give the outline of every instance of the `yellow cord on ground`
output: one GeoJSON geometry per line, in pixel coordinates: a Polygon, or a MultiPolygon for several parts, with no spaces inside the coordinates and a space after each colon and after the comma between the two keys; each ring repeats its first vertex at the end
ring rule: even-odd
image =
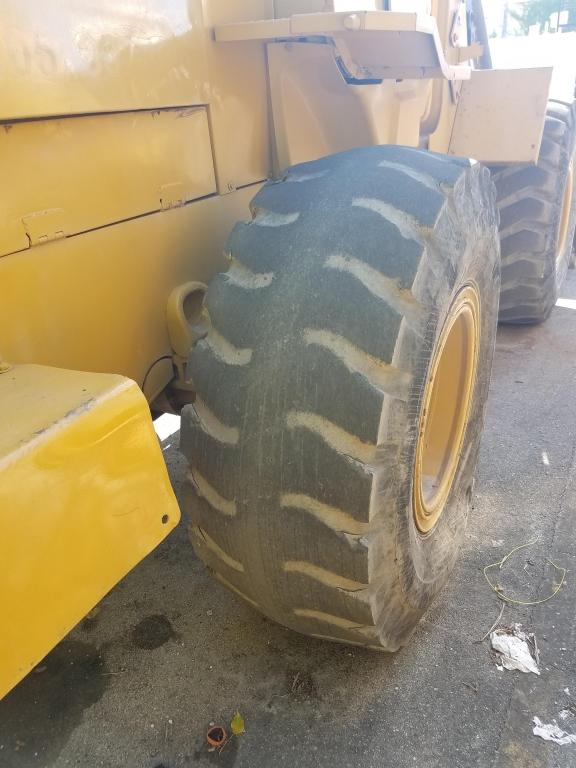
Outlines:
{"type": "Polygon", "coordinates": [[[506,596],[501,589],[496,586],[489,578],[487,572],[490,569],[497,567],[501,569],[504,564],[513,554],[522,549],[532,546],[538,542],[540,538],[537,538],[532,541],[518,546],[514,548],[499,561],[485,566],[483,570],[484,576],[489,585],[501,600],[505,601],[512,604],[528,606],[540,604],[546,602],[554,597],[559,591],[565,582],[566,569],[557,565],[548,558],[545,559],[558,571],[561,572],[561,577],[560,582],[551,594],[544,598],[532,601],[525,601],[519,600],[506,596]]]}

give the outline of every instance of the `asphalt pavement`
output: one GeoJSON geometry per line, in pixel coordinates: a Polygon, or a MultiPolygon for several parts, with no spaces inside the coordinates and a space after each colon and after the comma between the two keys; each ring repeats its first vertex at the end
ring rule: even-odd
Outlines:
{"type": "MultiPolygon", "coordinates": [[[[562,301],[546,324],[533,328],[500,328],[481,459],[467,534],[454,575],[417,631],[410,645],[394,656],[307,639],[268,621],[212,580],[191,550],[183,522],[163,545],[132,571],[38,668],[0,703],[0,767],[179,768],[216,765],[225,768],[409,768],[576,768],[576,744],[556,745],[532,734],[534,716],[576,734],[576,390],[576,274],[571,273],[562,301]],[[526,602],[549,595],[560,577],[546,558],[566,569],[566,582],[553,599],[533,606],[506,605],[500,624],[520,623],[537,637],[541,675],[499,670],[487,640],[479,642],[497,618],[502,605],[483,577],[483,567],[502,558],[512,548],[536,540],[535,544],[516,553],[494,577],[506,592],[526,602]],[[208,752],[204,738],[210,722],[228,724],[237,710],[244,716],[246,733],[231,739],[222,751],[208,752]]],[[[175,433],[164,442],[164,450],[177,494],[185,472],[175,433]]]]}

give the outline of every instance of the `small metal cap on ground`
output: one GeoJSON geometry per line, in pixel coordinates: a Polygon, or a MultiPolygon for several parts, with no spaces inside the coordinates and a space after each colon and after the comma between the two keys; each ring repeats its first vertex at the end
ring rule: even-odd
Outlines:
{"type": "Polygon", "coordinates": [[[225,728],[221,725],[214,725],[209,728],[206,735],[206,740],[208,744],[212,747],[222,747],[227,740],[227,733],[225,728]]]}

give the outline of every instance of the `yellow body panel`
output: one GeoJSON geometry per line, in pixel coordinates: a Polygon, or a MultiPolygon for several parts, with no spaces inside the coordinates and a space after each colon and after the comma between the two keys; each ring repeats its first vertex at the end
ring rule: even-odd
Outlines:
{"type": "Polygon", "coordinates": [[[98,375],[37,366],[17,366],[0,375],[0,560],[3,569],[0,581],[0,604],[3,618],[0,639],[0,697],[22,678],[131,568],[166,536],[179,520],[179,512],[149,415],[146,400],[134,382],[112,375],[98,375]]]}
{"type": "Polygon", "coordinates": [[[4,172],[0,184],[0,255],[24,249],[51,239],[75,234],[180,204],[215,193],[216,185],[206,108],[180,108],[164,110],[132,112],[7,124],[0,134],[0,165],[4,172]],[[26,167],[35,169],[33,175],[21,172],[26,167]]]}
{"type": "Polygon", "coordinates": [[[552,68],[541,68],[506,70],[480,70],[473,73],[473,77],[463,85],[456,113],[453,131],[448,152],[453,155],[478,158],[487,163],[537,162],[544,126],[542,118],[546,111],[552,74],[552,68]],[[478,130],[478,126],[484,126],[484,130],[478,130]]]}
{"type": "Polygon", "coordinates": [[[225,263],[222,247],[234,222],[249,215],[248,203],[256,190],[250,187],[222,197],[214,197],[64,239],[57,240],[0,258],[0,327],[5,330],[0,341],[0,357],[18,363],[33,362],[73,369],[117,373],[130,377],[143,387],[150,401],[168,383],[173,374],[170,358],[172,353],[166,320],[168,298],[174,286],[193,280],[207,282],[225,263]]]}
{"type": "Polygon", "coordinates": [[[268,0],[126,0],[64,0],[39,6],[37,0],[2,0],[0,31],[0,121],[59,115],[89,114],[210,104],[210,116],[220,190],[224,191],[265,179],[269,168],[269,150],[265,52],[256,48],[225,52],[213,43],[212,28],[219,24],[272,16],[272,2],[268,0]]]}

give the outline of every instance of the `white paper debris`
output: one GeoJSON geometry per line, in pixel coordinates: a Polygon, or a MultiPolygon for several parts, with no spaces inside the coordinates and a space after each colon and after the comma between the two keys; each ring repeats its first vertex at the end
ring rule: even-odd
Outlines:
{"type": "Polygon", "coordinates": [[[564,720],[571,716],[571,712],[569,710],[565,709],[564,709],[560,711],[559,715],[560,719],[564,720]]]}
{"type": "Polygon", "coordinates": [[[543,739],[561,745],[576,743],[576,734],[570,734],[562,730],[554,720],[551,724],[542,723],[540,719],[535,716],[533,719],[534,726],[533,731],[534,735],[538,736],[543,739]]]}
{"type": "Polygon", "coordinates": [[[522,631],[520,624],[515,624],[512,630],[497,629],[490,634],[490,638],[492,649],[498,653],[497,665],[509,670],[517,670],[526,673],[533,673],[540,676],[540,672],[537,663],[532,654],[528,641],[533,640],[534,636],[522,631]]]}

